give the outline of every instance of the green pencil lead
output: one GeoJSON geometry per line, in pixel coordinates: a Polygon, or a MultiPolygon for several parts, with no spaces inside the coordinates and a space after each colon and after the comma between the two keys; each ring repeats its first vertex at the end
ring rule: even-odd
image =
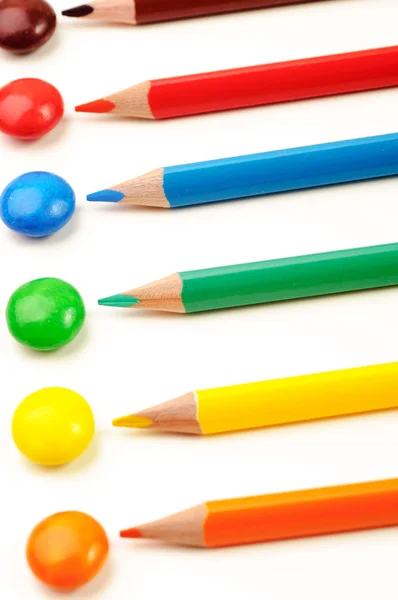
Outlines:
{"type": "Polygon", "coordinates": [[[98,300],[98,304],[103,306],[118,307],[130,307],[135,305],[141,302],[137,298],[124,294],[118,294],[104,298],[98,300]]]}

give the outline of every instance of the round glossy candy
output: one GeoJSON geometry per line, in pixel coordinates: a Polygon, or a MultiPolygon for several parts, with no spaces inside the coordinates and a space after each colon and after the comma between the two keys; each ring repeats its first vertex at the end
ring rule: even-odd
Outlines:
{"type": "Polygon", "coordinates": [[[0,47],[13,53],[24,54],[34,51],[40,47],[49,40],[54,32],[56,25],[56,16],[54,11],[50,5],[43,0],[1,0],[0,5],[0,47]]]}
{"type": "Polygon", "coordinates": [[[21,79],[11,82],[0,89],[0,131],[16,138],[26,140],[38,139],[53,129],[59,122],[63,116],[64,108],[63,99],[56,88],[43,80],[30,78],[32,79],[21,79]]]}
{"type": "Polygon", "coordinates": [[[62,178],[54,174],[46,172],[30,172],[22,175],[13,180],[4,190],[0,197],[0,217],[7,226],[14,231],[30,237],[40,237],[49,235],[59,230],[69,221],[73,214],[75,206],[75,195],[69,184],[62,178]]]}
{"type": "Polygon", "coordinates": [[[30,568],[38,579],[44,583],[59,591],[69,591],[78,588],[87,583],[96,576],[105,563],[109,549],[109,543],[105,532],[101,525],[90,516],[82,512],[70,511],[55,514],[41,521],[33,530],[28,540],[26,551],[27,558],[30,568]]]}
{"type": "Polygon", "coordinates": [[[12,424],[12,433],[14,441],[19,450],[29,459],[40,465],[63,465],[75,459],[85,451],[91,442],[95,429],[94,417],[91,408],[84,398],[75,392],[64,388],[53,387],[39,390],[25,398],[18,406],[14,414],[12,424]]]}
{"type": "Polygon", "coordinates": [[[79,332],[83,324],[85,316],[85,309],[83,301],[77,290],[65,281],[55,278],[43,278],[28,282],[17,289],[10,297],[6,310],[6,317],[9,331],[17,341],[36,350],[45,351],[55,350],[71,342],[79,332]]]}

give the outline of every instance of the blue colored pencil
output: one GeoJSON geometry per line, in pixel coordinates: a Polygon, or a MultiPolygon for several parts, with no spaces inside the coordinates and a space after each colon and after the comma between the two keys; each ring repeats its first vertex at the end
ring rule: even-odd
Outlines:
{"type": "Polygon", "coordinates": [[[113,187],[96,192],[87,196],[88,201],[111,202],[142,206],[174,208],[274,193],[398,175],[398,133],[384,135],[283,150],[157,169],[146,174],[113,187]]]}

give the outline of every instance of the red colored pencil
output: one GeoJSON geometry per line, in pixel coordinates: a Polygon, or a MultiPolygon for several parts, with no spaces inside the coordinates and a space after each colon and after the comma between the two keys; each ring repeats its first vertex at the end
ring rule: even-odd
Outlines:
{"type": "Polygon", "coordinates": [[[319,0],[96,0],[96,2],[84,4],[62,12],[63,16],[80,17],[111,22],[124,23],[135,25],[171,20],[254,9],[321,1],[319,0]]]}
{"type": "Polygon", "coordinates": [[[160,119],[220,111],[304,99],[398,86],[398,46],[305,59],[237,69],[148,81],[111,95],[76,107],[76,112],[111,113],[121,116],[151,119],[160,119]]]}

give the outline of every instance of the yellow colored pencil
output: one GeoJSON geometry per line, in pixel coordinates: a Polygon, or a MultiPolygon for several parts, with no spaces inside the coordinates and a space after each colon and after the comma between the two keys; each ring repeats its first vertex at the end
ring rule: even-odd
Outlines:
{"type": "Polygon", "coordinates": [[[191,392],[174,399],[125,417],[114,419],[113,425],[122,427],[155,429],[165,431],[201,435],[206,435],[293,423],[398,408],[398,362],[387,364],[328,372],[191,392]]]}

